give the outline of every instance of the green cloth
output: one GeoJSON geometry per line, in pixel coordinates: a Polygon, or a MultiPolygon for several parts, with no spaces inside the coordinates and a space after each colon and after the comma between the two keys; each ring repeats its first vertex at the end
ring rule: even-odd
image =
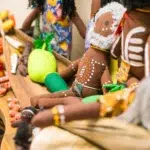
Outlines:
{"type": "Polygon", "coordinates": [[[55,72],[56,73],[51,73],[47,75],[44,82],[46,87],[47,87],[48,91],[52,92],[50,93],[56,92],[68,90],[69,88],[64,80],[59,74],[55,72]]]}
{"type": "Polygon", "coordinates": [[[83,99],[82,102],[86,104],[97,102],[97,99],[98,101],[101,95],[93,95],[95,96],[90,96],[83,99]]]}
{"type": "Polygon", "coordinates": [[[125,84],[105,84],[107,85],[103,85],[103,88],[107,89],[109,92],[115,92],[123,89],[126,88],[125,84]]]}

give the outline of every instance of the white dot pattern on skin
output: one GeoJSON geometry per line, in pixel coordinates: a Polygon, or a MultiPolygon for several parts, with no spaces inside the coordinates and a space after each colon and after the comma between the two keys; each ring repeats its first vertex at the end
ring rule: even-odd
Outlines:
{"type": "Polygon", "coordinates": [[[81,61],[78,72],[79,76],[80,77],[78,81],[83,84],[86,85],[91,81],[96,71],[97,66],[95,65],[104,66],[106,65],[93,59],[91,59],[91,61],[85,57],[84,58],[83,57],[81,61]],[[81,65],[82,67],[81,69],[80,67],[81,65]]]}

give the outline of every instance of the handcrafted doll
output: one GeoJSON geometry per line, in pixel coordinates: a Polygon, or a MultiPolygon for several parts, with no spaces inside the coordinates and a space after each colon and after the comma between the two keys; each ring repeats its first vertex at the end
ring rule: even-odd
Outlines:
{"type": "Polygon", "coordinates": [[[83,38],[85,37],[85,31],[86,29],[84,24],[78,14],[77,14],[74,0],[38,0],[40,1],[34,0],[29,0],[29,7],[34,7],[34,8],[33,12],[29,15],[23,24],[23,29],[26,29],[30,27],[32,22],[38,15],[41,10],[42,12],[42,21],[43,19],[42,30],[44,32],[54,32],[55,34],[55,38],[52,43],[52,48],[59,53],[66,57],[68,56],[70,57],[71,44],[72,40],[72,28],[71,23],[73,22],[76,26],[78,29],[80,33],[83,38]]]}
{"type": "Polygon", "coordinates": [[[85,42],[85,50],[87,50],[90,46],[90,40],[89,36],[90,38],[89,34],[90,36],[92,29],[93,24],[94,26],[94,18],[96,14],[100,8],[105,6],[107,4],[114,1],[116,2],[120,2],[120,0],[92,0],[91,9],[90,21],[89,22],[87,28],[85,42]]]}
{"type": "MultiPolygon", "coordinates": [[[[85,97],[98,94],[99,93],[101,93],[102,89],[102,85],[107,83],[111,83],[111,79],[108,68],[109,52],[110,48],[111,49],[112,45],[115,41],[117,36],[115,33],[120,22],[126,10],[123,6],[118,3],[114,2],[112,2],[103,8],[99,10],[95,17],[95,24],[93,28],[93,31],[91,35],[91,46],[84,55],[81,59],[74,62],[62,72],[60,73],[62,77],[66,80],[70,79],[71,78],[77,73],[76,78],[70,90],[51,94],[45,96],[50,98],[53,97],[63,97],[72,96],[85,97]]],[[[36,100],[39,97],[35,97],[36,100]]]]}
{"type": "Polygon", "coordinates": [[[150,35],[150,23],[146,18],[150,18],[149,8],[148,10],[144,9],[141,9],[145,6],[148,6],[149,2],[145,0],[146,1],[137,2],[133,1],[131,5],[131,7],[129,2],[125,1],[124,2],[128,7],[132,9],[131,11],[127,12],[122,21],[122,30],[121,37],[120,36],[115,44],[114,47],[111,52],[113,57],[117,58],[121,56],[121,64],[117,74],[117,79],[119,83],[124,83],[128,85],[129,85],[135,82],[139,82],[144,76],[149,76],[150,67],[149,63],[150,49],[149,43],[150,35]],[[121,51],[119,46],[117,46],[121,43],[122,47],[122,51],[121,51]],[[120,42],[119,38],[122,38],[120,42]]]}
{"type": "MultiPolygon", "coordinates": [[[[93,102],[89,104],[84,104],[80,102],[73,104],[73,97],[61,98],[42,98],[39,100],[33,100],[32,103],[33,106],[41,107],[42,106],[46,108],[51,108],[56,105],[63,104],[63,109],[61,105],[61,107],[56,107],[50,111],[51,110],[46,110],[38,114],[34,117],[32,121],[33,125],[40,127],[49,126],[47,125],[55,124],[55,125],[74,120],[95,118],[110,115],[118,115],[126,110],[129,105],[134,99],[137,86],[136,82],[141,80],[144,75],[144,70],[146,71],[145,75],[149,75],[149,57],[148,53],[150,49],[150,44],[149,37],[150,33],[149,26],[150,26],[148,20],[145,18],[149,18],[150,13],[149,9],[145,9],[150,7],[150,1],[146,0],[136,1],[132,1],[133,3],[123,0],[127,7],[128,5],[129,10],[123,18],[121,25],[117,32],[122,32],[122,57],[124,61],[121,64],[117,78],[118,78],[118,82],[123,83],[127,83],[128,88],[116,92],[105,94],[107,95],[100,96],[95,101],[99,100],[100,103],[96,102],[93,102]],[[67,101],[72,101],[69,105],[64,103],[67,101]],[[59,116],[59,122],[55,118],[55,116],[59,116]],[[128,78],[128,76],[131,72],[132,78],[128,78]],[[60,118],[65,118],[65,122],[63,119],[60,118]],[[122,76],[119,74],[122,73],[122,76]],[[145,60],[144,58],[145,55],[145,60]]],[[[119,56],[121,52],[117,48],[112,51],[114,56],[119,56]]],[[[120,48],[119,44],[116,42],[114,46],[120,48]]],[[[130,118],[136,119],[134,115],[130,118]]],[[[76,96],[76,100],[80,100],[76,96]]],[[[131,106],[132,111],[135,110],[131,106]]]]}

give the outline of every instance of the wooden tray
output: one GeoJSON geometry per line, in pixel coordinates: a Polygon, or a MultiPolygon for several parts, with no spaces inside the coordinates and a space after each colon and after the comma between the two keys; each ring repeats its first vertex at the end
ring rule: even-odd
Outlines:
{"type": "MultiPolygon", "coordinates": [[[[38,84],[32,82],[29,78],[30,77],[25,77],[21,76],[18,72],[16,75],[11,74],[10,71],[10,57],[11,53],[14,49],[12,46],[5,41],[4,42],[4,53],[5,59],[6,69],[8,73],[9,77],[14,93],[19,101],[21,107],[25,107],[29,105],[30,105],[30,98],[37,95],[44,94],[48,93],[47,89],[45,87],[38,84]]],[[[56,57],[57,61],[58,72],[63,69],[67,67],[70,63],[70,61],[56,53],[54,53],[55,57],[56,57]]],[[[23,43],[26,41],[28,41],[32,42],[32,38],[28,36],[21,31],[20,30],[16,30],[15,35],[11,36],[13,38],[23,43]]]]}
{"type": "MultiPolygon", "coordinates": [[[[16,97],[18,100],[20,104],[21,108],[23,108],[30,105],[30,98],[37,95],[49,93],[45,87],[38,84],[32,82],[29,78],[30,77],[25,77],[21,76],[17,71],[17,74],[15,75],[11,74],[10,71],[10,58],[11,52],[15,50],[5,39],[3,42],[4,56],[2,56],[4,60],[6,70],[9,76],[9,79],[11,83],[12,89],[14,91],[9,92],[5,97],[0,98],[0,115],[4,123],[5,127],[5,133],[4,137],[2,141],[1,150],[15,150],[13,139],[13,138],[15,134],[16,130],[12,128],[10,124],[9,111],[7,103],[7,99],[11,97],[16,97]]],[[[71,62],[65,58],[54,52],[55,58],[56,56],[57,62],[58,72],[67,67],[71,62]]],[[[33,39],[25,34],[21,31],[19,30],[15,30],[15,34],[11,36],[13,38],[23,43],[27,41],[33,42],[33,39]]]]}

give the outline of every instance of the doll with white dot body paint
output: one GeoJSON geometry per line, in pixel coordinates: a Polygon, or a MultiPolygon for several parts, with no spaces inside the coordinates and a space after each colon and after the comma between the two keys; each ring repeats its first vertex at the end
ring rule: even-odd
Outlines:
{"type": "Polygon", "coordinates": [[[60,73],[62,77],[66,80],[70,79],[71,78],[76,74],[76,78],[70,90],[61,92],[54,93],[52,94],[39,96],[37,97],[33,97],[32,100],[34,99],[36,100],[42,97],[52,98],[72,96],[85,97],[93,95],[95,95],[102,92],[102,88],[103,84],[112,83],[108,68],[110,50],[112,46],[115,41],[117,36],[115,33],[126,10],[121,4],[114,2],[112,2],[103,8],[99,10],[95,17],[95,23],[90,36],[91,45],[84,55],[81,59],[74,62],[68,67],[63,71],[60,73]]]}

